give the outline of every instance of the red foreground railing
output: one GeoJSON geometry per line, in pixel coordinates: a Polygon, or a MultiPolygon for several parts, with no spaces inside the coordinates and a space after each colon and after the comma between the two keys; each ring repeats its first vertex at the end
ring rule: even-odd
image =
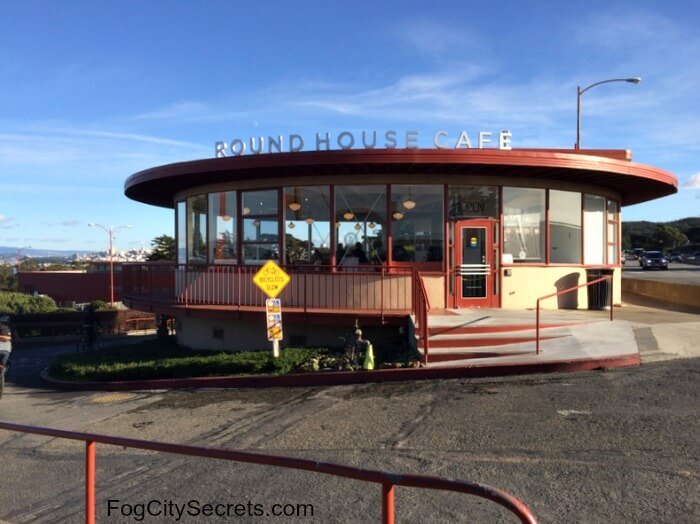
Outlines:
{"type": "Polygon", "coordinates": [[[610,316],[610,321],[613,321],[613,276],[606,275],[598,279],[593,280],[577,286],[575,286],[547,295],[538,298],[536,304],[536,354],[540,354],[540,301],[557,296],[563,295],[572,291],[608,280],[610,281],[609,292],[610,316]]]}
{"type": "Polygon", "coordinates": [[[395,486],[401,486],[458,492],[473,495],[490,500],[502,506],[518,517],[522,523],[537,523],[534,515],[521,501],[505,492],[496,488],[476,483],[422,475],[406,474],[394,474],[302,459],[188,445],[167,443],[88,433],[83,433],[58,429],[17,424],[0,421],[0,428],[9,431],[42,435],[73,440],[84,441],[86,446],[85,495],[85,521],[89,524],[95,523],[95,443],[184,455],[287,468],[308,471],[380,484],[382,497],[382,523],[394,523],[394,496],[395,486]]]}

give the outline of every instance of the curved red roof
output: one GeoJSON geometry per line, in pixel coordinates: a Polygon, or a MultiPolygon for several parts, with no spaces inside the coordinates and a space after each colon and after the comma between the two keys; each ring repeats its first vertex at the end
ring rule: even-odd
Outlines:
{"type": "Polygon", "coordinates": [[[129,177],[125,183],[125,194],[131,199],[163,207],[173,207],[174,196],[181,191],[206,185],[252,179],[267,179],[284,176],[298,178],[301,185],[305,176],[329,176],[329,184],[338,176],[338,183],[348,183],[347,176],[354,174],[426,174],[496,176],[545,179],[583,183],[613,190],[621,196],[623,205],[635,204],[675,193],[678,183],[675,176],[661,169],[631,162],[628,151],[528,149],[499,150],[488,149],[447,150],[443,149],[361,149],[248,155],[198,160],[165,165],[141,171],[129,177]]]}

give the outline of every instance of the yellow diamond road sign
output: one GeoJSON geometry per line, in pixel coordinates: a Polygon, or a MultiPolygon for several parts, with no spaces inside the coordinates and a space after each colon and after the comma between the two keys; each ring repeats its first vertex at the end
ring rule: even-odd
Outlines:
{"type": "Polygon", "coordinates": [[[277,297],[287,285],[291,279],[289,275],[273,261],[269,259],[254,276],[253,281],[268,297],[273,298],[277,297]]]}

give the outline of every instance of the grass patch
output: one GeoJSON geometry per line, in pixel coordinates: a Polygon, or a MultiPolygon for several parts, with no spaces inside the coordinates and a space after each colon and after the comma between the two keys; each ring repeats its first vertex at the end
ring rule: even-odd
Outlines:
{"type": "Polygon", "coordinates": [[[270,351],[254,351],[230,353],[226,352],[197,351],[173,345],[161,345],[156,341],[134,345],[105,349],[98,351],[62,356],[51,364],[49,374],[54,378],[76,381],[101,381],[142,380],[212,376],[271,374],[277,375],[289,373],[300,364],[308,359],[327,353],[326,349],[290,348],[282,350],[280,358],[274,359],[270,351]]]}

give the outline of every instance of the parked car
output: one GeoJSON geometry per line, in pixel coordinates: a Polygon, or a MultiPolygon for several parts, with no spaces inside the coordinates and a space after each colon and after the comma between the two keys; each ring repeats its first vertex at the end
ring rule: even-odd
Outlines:
{"type": "Polygon", "coordinates": [[[684,261],[687,263],[692,264],[700,264],[700,251],[695,251],[697,252],[687,254],[684,261]]]}
{"type": "Polygon", "coordinates": [[[668,254],[668,261],[671,262],[681,262],[681,255],[678,251],[674,251],[668,254]]]}
{"type": "Polygon", "coordinates": [[[643,270],[652,269],[652,268],[663,269],[668,270],[668,260],[662,252],[656,251],[649,251],[651,252],[646,252],[644,256],[640,261],[643,270]]]}

